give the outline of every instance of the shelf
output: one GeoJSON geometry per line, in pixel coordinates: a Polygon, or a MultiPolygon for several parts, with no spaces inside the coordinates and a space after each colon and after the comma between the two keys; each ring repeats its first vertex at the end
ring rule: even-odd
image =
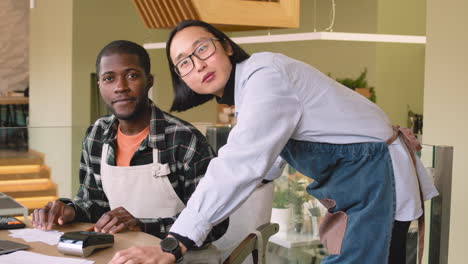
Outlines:
{"type": "Polygon", "coordinates": [[[269,241],[270,242],[286,248],[290,248],[307,246],[312,245],[317,245],[321,243],[318,236],[314,236],[311,234],[303,234],[292,231],[287,231],[289,232],[280,232],[271,237],[269,241]]]}

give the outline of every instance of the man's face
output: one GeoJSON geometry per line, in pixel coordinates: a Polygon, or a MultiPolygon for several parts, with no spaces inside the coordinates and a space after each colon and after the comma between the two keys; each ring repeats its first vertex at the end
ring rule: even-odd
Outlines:
{"type": "Polygon", "coordinates": [[[145,74],[144,70],[140,64],[137,56],[132,54],[119,53],[115,53],[110,55],[101,57],[100,68],[98,84],[100,89],[100,93],[105,103],[112,113],[120,120],[131,120],[140,113],[147,107],[148,90],[153,85],[153,76],[145,74]]]}

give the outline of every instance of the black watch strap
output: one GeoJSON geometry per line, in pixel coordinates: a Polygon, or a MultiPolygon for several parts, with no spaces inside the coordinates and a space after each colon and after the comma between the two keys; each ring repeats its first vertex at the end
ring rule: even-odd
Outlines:
{"type": "Polygon", "coordinates": [[[179,242],[176,238],[172,237],[165,237],[161,242],[161,249],[165,252],[173,254],[175,257],[175,262],[177,263],[181,261],[182,261],[183,257],[180,246],[179,247],[179,242]]]}
{"type": "Polygon", "coordinates": [[[176,238],[176,239],[184,245],[187,249],[187,250],[191,250],[192,249],[197,248],[195,242],[188,238],[180,235],[176,233],[170,232],[169,233],[169,234],[176,238]]]}

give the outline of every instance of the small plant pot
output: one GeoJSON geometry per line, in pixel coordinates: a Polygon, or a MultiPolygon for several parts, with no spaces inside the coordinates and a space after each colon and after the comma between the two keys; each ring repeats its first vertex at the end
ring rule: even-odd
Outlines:
{"type": "Polygon", "coordinates": [[[370,99],[371,95],[370,88],[356,88],[355,91],[360,94],[369,99],[370,99]]]}
{"type": "Polygon", "coordinates": [[[294,230],[298,233],[300,233],[302,231],[303,223],[301,222],[298,222],[294,223],[294,230]]]}
{"type": "Polygon", "coordinates": [[[290,208],[272,208],[271,222],[274,223],[278,223],[279,225],[279,231],[280,233],[284,233],[288,231],[289,220],[291,212],[290,208]]]}

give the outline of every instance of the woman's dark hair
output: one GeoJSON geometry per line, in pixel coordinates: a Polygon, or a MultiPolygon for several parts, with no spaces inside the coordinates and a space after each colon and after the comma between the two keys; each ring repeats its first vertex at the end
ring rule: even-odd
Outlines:
{"type": "Polygon", "coordinates": [[[148,54],[146,50],[140,45],[136,43],[130,41],[124,40],[115,40],[106,45],[99,53],[96,60],[96,71],[99,76],[100,69],[100,64],[102,57],[107,56],[114,54],[124,54],[137,55],[138,59],[140,65],[144,70],[147,77],[150,73],[151,69],[150,59],[148,54]]]}
{"type": "Polygon", "coordinates": [[[174,71],[174,65],[172,62],[170,55],[170,49],[173,38],[178,32],[187,27],[195,26],[203,28],[210,33],[216,38],[220,39],[225,51],[229,44],[232,48],[233,54],[229,57],[232,64],[235,64],[243,61],[249,58],[249,54],[245,52],[242,48],[235,43],[221,31],[210,24],[197,20],[186,20],[179,23],[171,32],[166,43],[166,53],[170,71],[173,85],[174,95],[173,103],[171,107],[170,111],[184,111],[204,103],[212,99],[215,95],[207,94],[199,94],[190,89],[174,71]]]}

